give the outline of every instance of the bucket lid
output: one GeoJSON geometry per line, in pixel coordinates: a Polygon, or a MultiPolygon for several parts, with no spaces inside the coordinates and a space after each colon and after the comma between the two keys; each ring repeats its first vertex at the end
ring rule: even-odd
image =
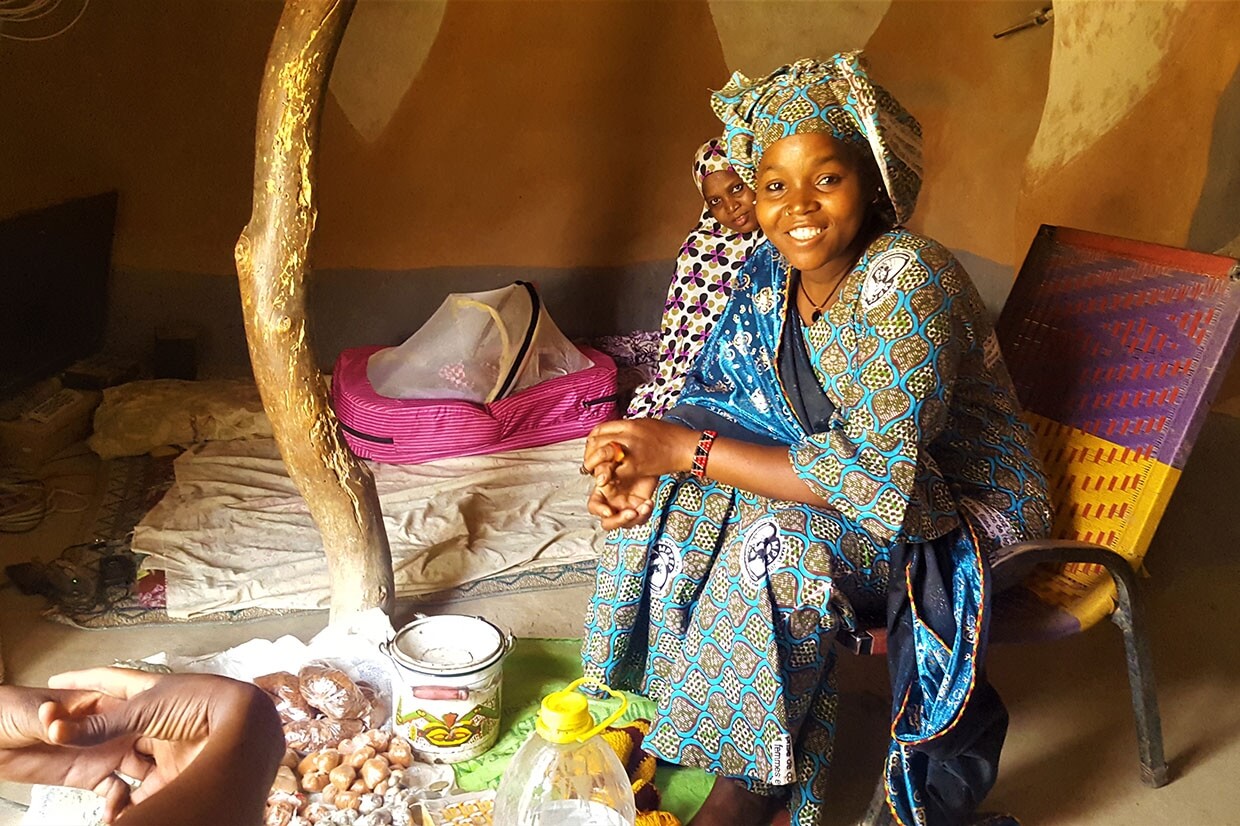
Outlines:
{"type": "Polygon", "coordinates": [[[402,665],[423,673],[450,675],[466,674],[481,670],[499,661],[508,651],[508,637],[497,626],[479,617],[459,615],[425,616],[404,626],[393,638],[390,648],[393,657],[402,665]]]}

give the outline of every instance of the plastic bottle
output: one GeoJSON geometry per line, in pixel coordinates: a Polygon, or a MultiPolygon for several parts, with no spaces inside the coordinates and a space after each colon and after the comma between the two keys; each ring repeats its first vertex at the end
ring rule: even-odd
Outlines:
{"type": "Polygon", "coordinates": [[[494,809],[494,826],[633,826],[636,814],[631,783],[617,755],[599,734],[622,715],[628,704],[623,695],[604,686],[583,679],[576,681],[563,690],[544,697],[536,723],[535,731],[514,756],[500,782],[494,809]],[[596,726],[590,713],[587,698],[576,689],[587,682],[623,700],[619,710],[596,726]]]}

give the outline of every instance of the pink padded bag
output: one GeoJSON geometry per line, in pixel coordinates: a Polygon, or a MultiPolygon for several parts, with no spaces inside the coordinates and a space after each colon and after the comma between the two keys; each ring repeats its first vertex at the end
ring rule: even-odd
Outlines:
{"type": "Polygon", "coordinates": [[[534,447],[585,436],[595,425],[616,417],[616,365],[610,357],[589,347],[578,348],[594,363],[590,368],[543,382],[508,397],[486,404],[461,400],[397,399],[380,396],[373,388],[366,374],[369,357],[383,347],[363,347],[343,351],[335,364],[332,385],[334,404],[348,444],[357,456],[384,463],[414,464],[442,458],[492,453],[534,447]]]}

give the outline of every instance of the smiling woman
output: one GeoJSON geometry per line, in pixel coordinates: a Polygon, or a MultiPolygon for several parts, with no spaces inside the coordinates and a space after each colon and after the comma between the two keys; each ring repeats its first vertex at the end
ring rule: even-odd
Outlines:
{"type": "Polygon", "coordinates": [[[824,823],[836,706],[833,641],[838,629],[886,615],[894,699],[886,798],[899,824],[966,825],[994,782],[1008,714],[982,674],[989,617],[989,554],[1002,545],[1046,535],[1050,515],[1046,487],[987,313],[966,272],[941,244],[903,229],[920,189],[920,128],[911,115],[871,80],[857,52],[822,61],[798,61],[754,82],[738,73],[711,101],[724,125],[728,164],[756,194],[756,218],[767,239],[748,259],[684,382],[675,407],[658,419],[605,422],[588,439],[584,466],[599,480],[588,507],[611,530],[586,622],[583,656],[586,675],[651,696],[659,711],[645,746],[664,760],[707,769],[720,777],[693,826],[769,822],[772,810],[785,803],[794,826],[824,823]]]}
{"type": "Polygon", "coordinates": [[[823,133],[805,133],[778,141],[765,153],[757,175],[759,221],[798,274],[798,307],[803,318],[817,323],[823,311],[835,303],[840,285],[870,241],[887,228],[868,207],[882,197],[881,186],[876,190],[877,173],[871,171],[874,163],[864,164],[860,152],[844,141],[823,133]]]}
{"type": "Polygon", "coordinates": [[[702,182],[702,192],[708,210],[719,223],[738,232],[748,232],[756,229],[757,225],[754,212],[754,193],[740,178],[734,170],[727,168],[709,174],[702,182]]]}

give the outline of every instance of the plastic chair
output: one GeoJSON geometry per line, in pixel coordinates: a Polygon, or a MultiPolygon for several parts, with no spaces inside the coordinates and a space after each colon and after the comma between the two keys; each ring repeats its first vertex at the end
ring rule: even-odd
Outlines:
{"type": "MultiPolygon", "coordinates": [[[[1044,224],[1036,237],[997,324],[999,341],[1047,473],[1055,514],[1052,539],[1008,547],[992,561],[997,593],[990,634],[995,642],[1041,641],[1075,634],[1109,616],[1122,632],[1137,732],[1142,782],[1155,788],[1169,781],[1143,606],[1136,574],[1237,345],[1237,319],[1240,314],[1240,261],[1044,224]]],[[[841,640],[858,653],[885,653],[884,630],[850,634],[841,640]]],[[[862,823],[883,823],[886,807],[881,783],[862,823]]]]}

